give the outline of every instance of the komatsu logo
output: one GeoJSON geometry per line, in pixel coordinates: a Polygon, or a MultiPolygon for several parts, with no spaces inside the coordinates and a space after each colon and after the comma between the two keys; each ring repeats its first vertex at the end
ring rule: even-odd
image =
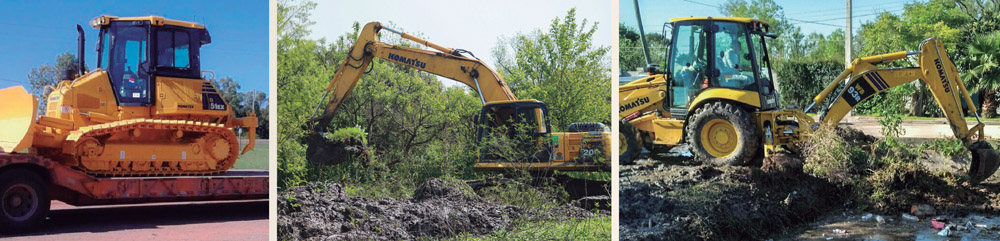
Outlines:
{"type": "Polygon", "coordinates": [[[409,58],[390,53],[388,56],[388,59],[399,62],[416,67],[422,68],[426,68],[426,62],[422,62],[415,58],[409,58]]]}
{"type": "Polygon", "coordinates": [[[624,112],[628,110],[642,105],[646,103],[649,103],[649,97],[644,97],[636,100],[630,103],[624,105],[620,107],[620,112],[624,112]]]}
{"type": "Polygon", "coordinates": [[[941,62],[940,58],[936,59],[935,60],[935,66],[942,81],[941,81],[944,87],[944,91],[946,92],[950,92],[950,85],[949,81],[946,77],[945,75],[945,71],[941,62]]]}

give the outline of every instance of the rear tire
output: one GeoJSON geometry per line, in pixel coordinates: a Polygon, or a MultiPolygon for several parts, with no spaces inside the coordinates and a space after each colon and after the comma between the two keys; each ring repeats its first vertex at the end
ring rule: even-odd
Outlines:
{"type": "Polygon", "coordinates": [[[37,174],[25,169],[14,169],[0,173],[0,231],[7,233],[20,233],[28,231],[36,227],[46,217],[50,207],[50,202],[47,183],[37,174]]]}
{"type": "Polygon", "coordinates": [[[634,126],[629,121],[621,120],[619,126],[619,141],[620,149],[619,162],[626,165],[633,164],[640,153],[642,148],[639,143],[639,138],[638,132],[634,126]]]}
{"type": "Polygon", "coordinates": [[[696,109],[685,127],[686,135],[686,140],[691,147],[691,151],[697,159],[703,160],[714,165],[744,165],[748,163],[755,157],[760,145],[760,136],[753,120],[747,111],[732,104],[723,102],[713,102],[696,109]]]}

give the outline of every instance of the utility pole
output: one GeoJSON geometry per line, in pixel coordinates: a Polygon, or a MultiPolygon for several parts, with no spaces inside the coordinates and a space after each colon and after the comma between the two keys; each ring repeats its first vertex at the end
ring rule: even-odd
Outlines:
{"type": "Polygon", "coordinates": [[[852,58],[851,54],[852,52],[852,9],[851,4],[853,0],[846,0],[846,17],[845,40],[844,46],[845,50],[845,67],[850,65],[852,58]]]}
{"type": "MultiPolygon", "coordinates": [[[[845,68],[851,65],[852,57],[852,35],[853,31],[852,26],[852,5],[851,7],[852,0],[846,0],[846,17],[845,40],[845,68]]],[[[850,78],[845,78],[844,83],[846,88],[852,78],[848,77],[850,78]]],[[[849,118],[853,113],[853,109],[844,116],[849,118]]]]}

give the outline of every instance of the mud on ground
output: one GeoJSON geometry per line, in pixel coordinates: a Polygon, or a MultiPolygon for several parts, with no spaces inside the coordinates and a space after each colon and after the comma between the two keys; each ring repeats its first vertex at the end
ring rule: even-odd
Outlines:
{"type": "Polygon", "coordinates": [[[416,189],[413,196],[402,199],[384,198],[374,199],[348,195],[340,183],[317,188],[299,187],[280,194],[278,205],[278,235],[280,239],[295,240],[406,240],[424,237],[433,238],[442,238],[460,235],[482,235],[506,228],[514,222],[547,219],[585,218],[595,216],[592,212],[568,205],[557,207],[541,212],[520,207],[493,203],[480,197],[464,182],[432,178],[427,180],[416,189]]]}
{"type": "MultiPolygon", "coordinates": [[[[773,156],[758,164],[746,167],[712,167],[691,159],[686,146],[678,146],[668,153],[654,154],[634,165],[621,165],[619,210],[620,236],[623,240],[760,240],[777,237],[792,237],[821,218],[845,209],[874,208],[861,206],[851,190],[822,178],[803,173],[803,157],[794,154],[773,156]]],[[[912,204],[931,202],[941,211],[967,213],[996,213],[1000,206],[1000,189],[996,182],[1000,177],[995,176],[987,184],[975,187],[943,181],[948,175],[940,176],[932,173],[941,171],[941,162],[961,162],[961,160],[945,160],[926,153],[910,168],[895,168],[888,181],[883,183],[893,190],[889,195],[901,196],[880,209],[897,216],[912,204]]],[[[875,139],[856,130],[844,129],[836,132],[848,144],[871,152],[875,139]]]]}

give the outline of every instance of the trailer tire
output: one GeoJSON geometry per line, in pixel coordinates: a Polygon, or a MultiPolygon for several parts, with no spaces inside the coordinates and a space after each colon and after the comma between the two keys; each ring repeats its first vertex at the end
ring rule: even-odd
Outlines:
{"type": "Polygon", "coordinates": [[[696,159],[700,159],[717,166],[732,165],[738,166],[747,164],[755,157],[760,145],[760,136],[754,121],[747,111],[730,103],[722,102],[712,102],[698,108],[690,118],[685,128],[687,140],[696,159]]]}
{"type": "Polygon", "coordinates": [[[29,231],[37,226],[46,217],[50,207],[50,202],[48,190],[48,184],[37,174],[29,170],[20,168],[6,171],[0,173],[0,231],[7,233],[19,233],[29,231]]]}

